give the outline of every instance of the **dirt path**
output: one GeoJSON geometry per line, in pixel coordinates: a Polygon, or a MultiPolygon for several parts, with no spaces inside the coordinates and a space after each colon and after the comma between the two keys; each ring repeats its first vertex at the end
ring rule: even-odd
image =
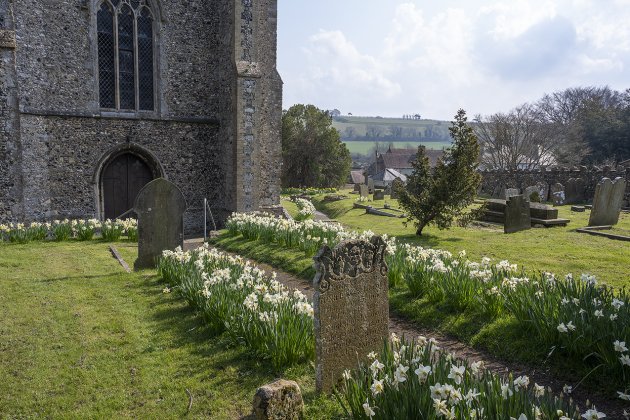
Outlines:
{"type": "MultiPolygon", "coordinates": [[[[409,338],[415,338],[419,336],[436,339],[440,347],[448,351],[457,357],[471,362],[482,361],[487,368],[498,374],[503,375],[508,371],[515,377],[522,375],[528,375],[531,381],[551,388],[555,394],[560,394],[565,384],[575,386],[576,384],[564,381],[551,374],[549,368],[543,364],[534,367],[516,363],[507,363],[484,351],[475,349],[454,338],[431,329],[421,327],[393,313],[390,313],[389,326],[390,332],[409,338]]],[[[584,412],[587,399],[601,411],[607,414],[607,419],[624,419],[624,409],[630,411],[630,407],[623,402],[608,395],[598,394],[578,387],[570,394],[584,412]]],[[[298,289],[312,301],[314,291],[312,283],[263,263],[250,259],[252,263],[269,273],[275,272],[278,280],[291,290],[298,289]]],[[[190,249],[201,245],[202,242],[192,242],[185,248],[190,249]]]]}

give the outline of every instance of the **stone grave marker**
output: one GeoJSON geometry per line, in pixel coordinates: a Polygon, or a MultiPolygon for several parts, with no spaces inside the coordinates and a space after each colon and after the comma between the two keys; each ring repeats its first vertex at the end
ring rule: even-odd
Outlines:
{"type": "Polygon", "coordinates": [[[579,204],[584,203],[586,198],[585,195],[586,188],[586,184],[583,178],[571,178],[567,180],[565,191],[565,198],[566,204],[579,204]]]}
{"type": "Polygon", "coordinates": [[[589,220],[589,226],[603,226],[614,225],[618,223],[626,186],[626,180],[618,176],[613,182],[608,178],[604,178],[597,184],[591,212],[589,220]]]}
{"type": "Polygon", "coordinates": [[[519,195],[519,190],[515,188],[506,188],[504,191],[504,196],[505,200],[507,200],[511,197],[514,196],[519,195]]]}
{"type": "Polygon", "coordinates": [[[375,190],[373,197],[373,200],[384,200],[385,198],[385,192],[382,190],[375,190]]]}
{"type": "Polygon", "coordinates": [[[139,193],[135,202],[134,209],[138,216],[138,258],[135,263],[135,269],[151,268],[155,267],[157,258],[161,255],[163,250],[171,250],[183,245],[183,215],[187,207],[183,194],[175,184],[163,178],[158,178],[147,184],[139,193]]]}
{"type": "Polygon", "coordinates": [[[543,200],[541,195],[540,194],[540,188],[537,186],[530,186],[525,189],[523,194],[526,201],[532,201],[531,197],[533,193],[538,193],[538,200],[539,202],[543,200]]]}
{"type": "Polygon", "coordinates": [[[332,249],[325,245],[314,259],[317,272],[313,284],[315,290],[314,298],[316,353],[316,387],[319,392],[330,392],[338,383],[345,369],[353,369],[359,361],[366,361],[368,354],[372,351],[378,352],[382,347],[384,339],[388,339],[388,321],[389,315],[387,266],[384,260],[386,245],[382,238],[375,236],[369,241],[355,240],[342,242],[332,249]]]}
{"type": "Polygon", "coordinates": [[[354,192],[360,192],[360,186],[363,184],[354,184],[354,192]]]}
{"type": "Polygon", "coordinates": [[[505,212],[504,233],[512,233],[524,230],[530,229],[531,227],[530,204],[522,195],[510,197],[506,204],[505,212]]]}
{"type": "Polygon", "coordinates": [[[550,187],[550,191],[551,199],[552,200],[554,205],[561,205],[565,204],[565,189],[563,185],[559,183],[555,183],[550,187]]]}
{"type": "Polygon", "coordinates": [[[368,181],[368,188],[369,194],[373,194],[375,189],[374,184],[374,180],[371,178],[369,178],[368,181]]]}
{"type": "Polygon", "coordinates": [[[400,178],[397,178],[393,180],[391,188],[391,196],[390,194],[391,199],[398,199],[399,197],[399,192],[400,188],[404,187],[404,183],[403,182],[400,178]]]}
{"type": "Polygon", "coordinates": [[[359,189],[360,197],[362,197],[367,198],[369,193],[367,185],[361,184],[359,189]]]}

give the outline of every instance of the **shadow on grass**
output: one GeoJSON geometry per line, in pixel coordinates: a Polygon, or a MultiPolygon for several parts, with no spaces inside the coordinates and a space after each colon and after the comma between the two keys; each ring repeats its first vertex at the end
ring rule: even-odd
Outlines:
{"type": "Polygon", "coordinates": [[[460,237],[451,236],[449,237],[440,237],[433,235],[424,233],[420,236],[414,234],[410,234],[402,235],[397,236],[397,240],[401,242],[420,245],[426,247],[433,247],[431,248],[439,247],[440,244],[446,242],[460,242],[464,240],[460,237]]]}

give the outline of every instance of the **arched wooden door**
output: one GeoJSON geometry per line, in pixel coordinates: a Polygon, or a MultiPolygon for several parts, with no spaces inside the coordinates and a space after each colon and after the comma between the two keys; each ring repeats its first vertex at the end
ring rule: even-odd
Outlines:
{"type": "Polygon", "coordinates": [[[154,178],[151,170],[145,162],[135,155],[130,153],[126,153],[118,156],[111,161],[104,169],[102,179],[102,189],[104,209],[104,215],[106,219],[113,219],[133,208],[135,200],[138,194],[143,187],[154,178]]]}

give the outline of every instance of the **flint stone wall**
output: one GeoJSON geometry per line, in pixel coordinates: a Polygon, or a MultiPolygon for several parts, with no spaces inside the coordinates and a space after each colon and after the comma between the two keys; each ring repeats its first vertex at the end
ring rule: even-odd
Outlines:
{"type": "MultiPolygon", "coordinates": [[[[626,179],[627,183],[624,206],[630,205],[630,170],[619,168],[619,170],[613,170],[609,168],[585,167],[578,168],[546,168],[545,170],[525,171],[514,171],[492,170],[480,171],[482,176],[481,193],[492,195],[496,190],[501,192],[508,188],[517,188],[523,192],[527,187],[534,186],[540,182],[544,182],[550,186],[556,183],[560,183],[566,187],[570,178],[583,178],[585,186],[585,197],[587,202],[592,202],[597,184],[605,177],[613,179],[617,177],[621,177],[626,179]]],[[[550,197],[546,198],[551,201],[550,197]]]]}
{"type": "MultiPolygon", "coordinates": [[[[281,156],[280,133],[282,82],[276,70],[276,0],[251,1],[175,2],[152,0],[157,19],[156,111],[152,112],[101,112],[98,101],[96,30],[95,23],[96,0],[61,0],[51,3],[38,0],[0,1],[0,31],[15,29],[16,49],[0,44],[0,222],[100,216],[99,180],[93,180],[109,151],[133,145],[156,159],[156,165],[152,169],[177,184],[189,204],[185,227],[188,232],[201,229],[203,197],[207,197],[220,224],[232,211],[279,205],[281,156]]],[[[1,39],[13,39],[11,32],[1,39]]]]}

